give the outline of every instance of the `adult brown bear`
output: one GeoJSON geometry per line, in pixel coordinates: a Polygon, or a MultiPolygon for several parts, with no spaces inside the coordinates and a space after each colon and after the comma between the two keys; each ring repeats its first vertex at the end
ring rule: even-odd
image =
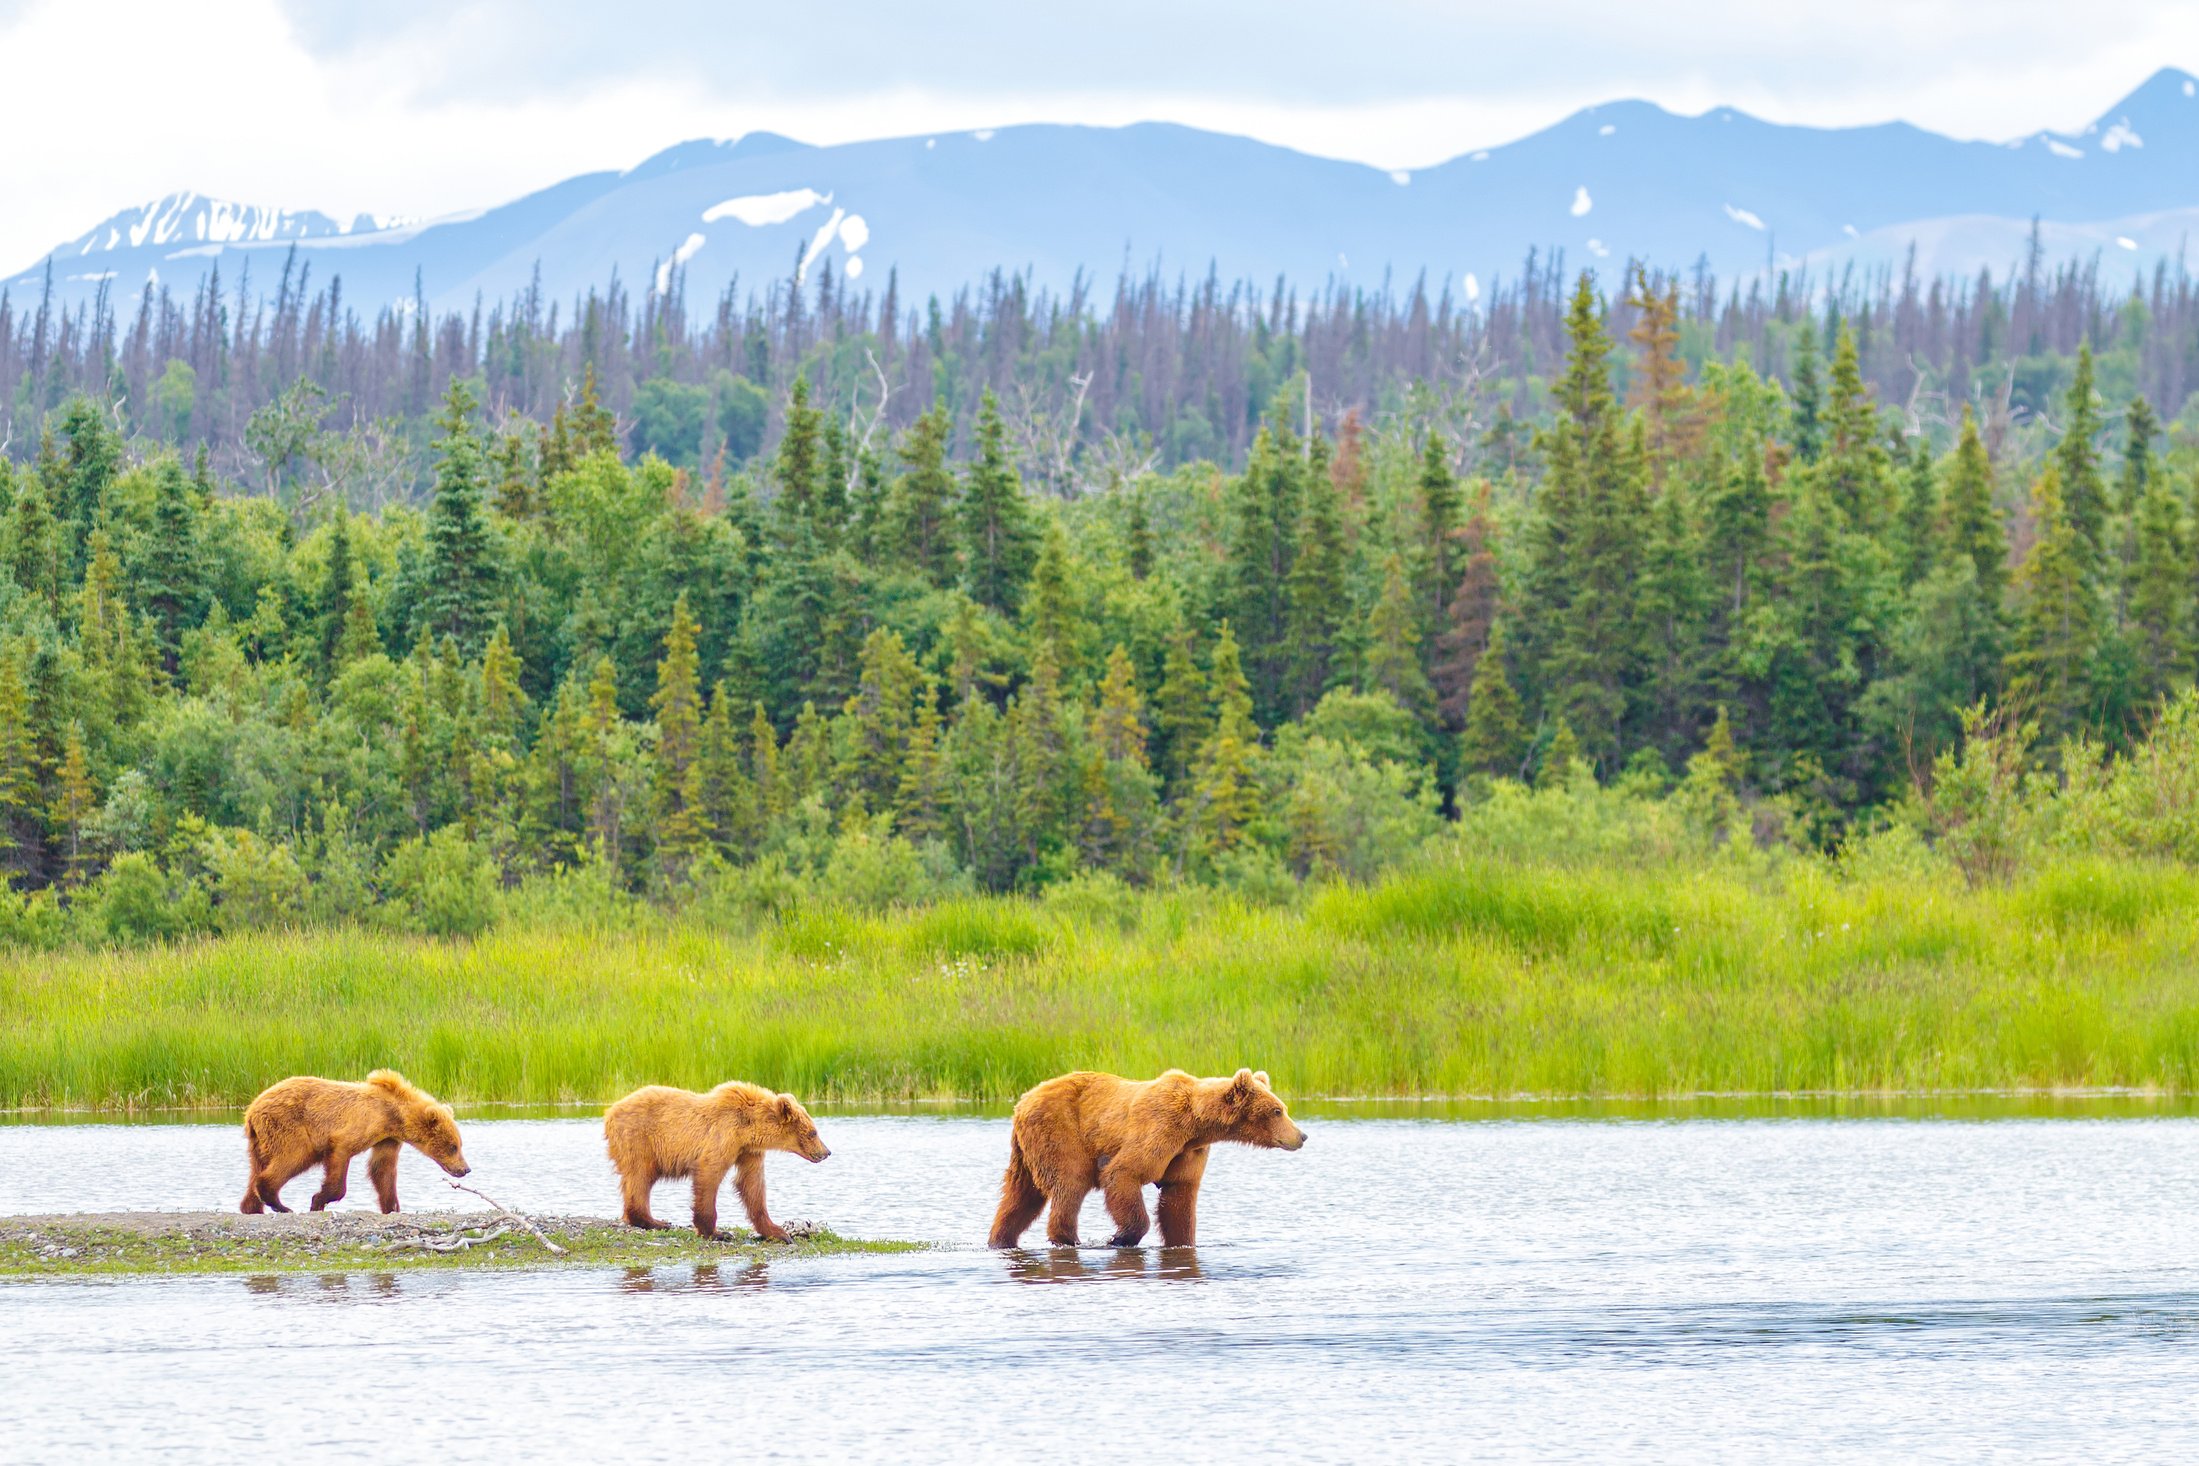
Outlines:
{"type": "Polygon", "coordinates": [[[728,1169],[736,1175],[736,1188],[757,1236],[773,1241],[789,1240],[766,1211],[763,1160],[768,1150],[790,1151],[816,1163],[830,1157],[808,1113],[793,1097],[739,1081],[729,1081],[704,1094],[663,1086],[644,1086],[612,1105],[605,1114],[605,1134],[610,1157],[621,1178],[625,1221],[634,1227],[663,1228],[650,1212],[650,1191],[659,1178],[693,1177],[693,1226],[702,1237],[717,1237],[717,1195],[728,1169]]]}
{"type": "Polygon", "coordinates": [[[1080,1071],[1045,1081],[1022,1096],[1013,1114],[1010,1157],[989,1245],[1013,1248],[1040,1211],[1050,1206],[1047,1239],[1055,1245],[1076,1246],[1079,1209],[1091,1188],[1102,1188],[1117,1229],[1109,1245],[1135,1246],[1149,1229],[1141,1188],[1159,1186],[1158,1218],[1163,1246],[1189,1245],[1196,1240],[1196,1201],[1211,1144],[1224,1140],[1295,1151],[1306,1139],[1263,1073],[1241,1068],[1233,1078],[1202,1079],[1174,1069],[1151,1081],[1134,1081],[1107,1074],[1080,1071]]]}
{"type": "Polygon", "coordinates": [[[282,1185],[316,1164],[324,1169],[323,1183],[309,1205],[317,1212],[346,1194],[349,1162],[362,1150],[370,1154],[368,1169],[383,1214],[399,1210],[396,1186],[398,1155],[402,1144],[412,1144],[454,1177],[469,1174],[451,1110],[409,1083],[393,1070],[376,1070],[362,1084],[296,1075],[265,1089],[248,1107],[245,1118],[250,1173],[241,1212],[289,1211],[278,1197],[282,1185]]]}

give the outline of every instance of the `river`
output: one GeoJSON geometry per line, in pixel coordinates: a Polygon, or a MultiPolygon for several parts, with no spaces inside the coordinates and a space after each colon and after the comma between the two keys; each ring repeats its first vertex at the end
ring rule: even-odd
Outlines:
{"type": "MultiPolygon", "coordinates": [[[[0,1458],[13,1461],[368,1457],[381,1461],[629,1460],[695,1454],[737,1461],[1131,1459],[1206,1461],[2129,1459],[2199,1456],[2198,1119],[1307,1120],[1309,1144],[1297,1154],[1218,1150],[1202,1197],[1199,1248],[991,1253],[982,1247],[1007,1143],[1002,1119],[823,1116],[829,1162],[774,1156],[768,1170],[774,1216],[940,1245],[917,1254],[770,1262],[745,1268],[0,1282],[0,1458]]],[[[243,1186],[242,1138],[234,1124],[0,1125],[0,1213],[231,1207],[243,1186]]],[[[527,1210],[615,1215],[617,1194],[592,1120],[471,1120],[465,1126],[472,1185],[527,1210]]],[[[467,1203],[408,1151],[399,1184],[408,1210],[467,1203]]],[[[685,1188],[666,1183],[658,1215],[685,1221],[685,1188]]],[[[1083,1218],[1088,1240],[1107,1234],[1096,1196],[1083,1218]]],[[[345,1206],[372,1205],[362,1173],[345,1206]]]]}

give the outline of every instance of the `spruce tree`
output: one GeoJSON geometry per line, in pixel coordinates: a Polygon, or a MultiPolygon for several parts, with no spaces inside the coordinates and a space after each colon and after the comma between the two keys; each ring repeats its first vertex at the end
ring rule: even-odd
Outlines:
{"type": "Polygon", "coordinates": [[[1424,601],[1430,608],[1430,624],[1441,625],[1457,583],[1458,570],[1456,536],[1460,526],[1463,496],[1449,460],[1449,447],[1441,435],[1431,431],[1424,442],[1418,482],[1427,594],[1424,601]]]}
{"type": "Polygon", "coordinates": [[[2089,554],[2084,534],[2064,502],[2058,462],[2050,462],[2033,488],[2032,509],[2036,538],[2019,574],[2020,608],[2008,661],[2011,698],[2037,725],[2050,745],[2082,728],[2091,703],[2093,667],[2102,640],[2098,599],[2088,578],[2089,554]]]}
{"type": "Polygon", "coordinates": [[[1903,585],[1911,587],[1928,575],[1938,559],[1934,528],[1939,508],[1936,478],[1927,443],[1921,435],[1912,442],[1905,470],[1895,549],[1903,585]]]}
{"type": "Polygon", "coordinates": [[[1246,842],[1258,813],[1260,796],[1253,769],[1259,753],[1258,732],[1253,720],[1249,685],[1244,676],[1234,631],[1225,621],[1217,638],[1211,677],[1215,711],[1211,732],[1199,749],[1187,811],[1186,844],[1193,854],[1209,858],[1246,842]]]}
{"type": "Polygon", "coordinates": [[[451,636],[467,656],[477,654],[492,622],[501,580],[493,537],[483,503],[484,464],[480,440],[473,419],[477,400],[463,379],[452,378],[438,422],[442,430],[434,492],[428,515],[426,573],[420,594],[421,625],[438,637],[451,636]]]}
{"type": "Polygon", "coordinates": [[[196,495],[174,458],[163,458],[154,471],[153,536],[145,548],[141,601],[152,622],[156,644],[164,670],[171,676],[178,670],[182,633],[199,622],[208,599],[196,495]]]}
{"type": "Polygon", "coordinates": [[[988,390],[982,400],[976,433],[975,456],[966,474],[960,516],[965,590],[981,606],[1011,617],[1015,615],[1037,554],[1037,536],[1019,478],[1008,457],[1005,426],[995,398],[988,390]]]}
{"type": "Polygon", "coordinates": [[[684,592],[676,599],[657,672],[657,687],[650,700],[657,734],[655,775],[652,793],[659,869],[667,879],[682,879],[704,847],[707,839],[706,811],[696,802],[694,776],[701,750],[702,710],[696,624],[684,592]]]}
{"type": "Polygon", "coordinates": [[[774,507],[774,531],[782,547],[809,546],[816,542],[819,499],[823,475],[823,414],[811,404],[809,385],[805,376],[796,376],[788,402],[785,427],[771,467],[771,478],[777,494],[774,507]]]}
{"type": "Polygon", "coordinates": [[[929,683],[895,631],[882,627],[872,631],[862,646],[860,676],[856,692],[847,701],[840,721],[844,743],[842,791],[861,795],[868,810],[887,813],[895,808],[902,787],[919,690],[929,683]]]}
{"type": "Polygon", "coordinates": [[[81,724],[71,724],[60,765],[55,769],[54,789],[47,815],[63,861],[64,878],[71,886],[82,883],[92,859],[84,841],[85,826],[97,809],[97,792],[91,778],[81,724]]]}
{"type": "Polygon", "coordinates": [[[1823,392],[1815,326],[1805,317],[1796,330],[1795,358],[1791,374],[1790,394],[1793,444],[1796,458],[1804,465],[1815,464],[1823,447],[1823,392]]]}
{"type": "Polygon", "coordinates": [[[1046,649],[1064,677],[1073,680],[1080,671],[1079,632],[1081,620],[1065,536],[1057,523],[1049,525],[1031,575],[1024,612],[1033,646],[1046,649]]]}
{"type": "Polygon", "coordinates": [[[1438,694],[1440,711],[1448,727],[1462,729],[1469,709],[1473,683],[1499,610],[1501,589],[1488,489],[1485,483],[1471,516],[1459,535],[1459,583],[1450,597],[1430,676],[1438,694]]]}
{"type": "Polygon", "coordinates": [[[1107,760],[1129,762],[1143,768],[1147,760],[1144,704],[1136,685],[1134,665],[1127,651],[1119,642],[1110,652],[1099,688],[1097,702],[1093,715],[1093,735],[1100,754],[1107,760]]]}
{"type": "Polygon", "coordinates": [[[1255,436],[1243,474],[1230,482],[1227,490],[1228,536],[1220,610],[1238,632],[1257,720],[1269,724],[1281,716],[1286,666],[1287,581],[1299,531],[1301,461],[1285,449],[1271,429],[1263,426],[1255,436]]]}
{"type": "Polygon", "coordinates": [[[1131,491],[1125,533],[1127,565],[1133,580],[1142,582],[1151,576],[1154,566],[1154,546],[1143,485],[1131,491]]]}
{"type": "Polygon", "coordinates": [[[1532,530],[1527,577],[1523,587],[1521,627],[1534,630],[1520,664],[1535,668],[1544,712],[1565,718],[1592,751],[1616,751],[1628,703],[1628,687],[1640,671],[1638,606],[1643,504],[1640,457],[1620,440],[1620,420],[1609,376],[1610,343],[1590,274],[1582,273],[1566,317],[1570,349],[1566,370],[1554,387],[1558,419],[1539,440],[1548,465],[1532,530]]]}
{"type": "Polygon", "coordinates": [[[1560,717],[1543,751],[1536,775],[1537,788],[1564,788],[1572,782],[1579,771],[1588,767],[1582,748],[1569,723],[1560,717]]]}
{"type": "Polygon", "coordinates": [[[890,511],[892,558],[920,575],[936,588],[952,586],[958,570],[954,530],[956,483],[946,461],[951,422],[944,404],[935,404],[912,423],[896,448],[903,470],[895,485],[890,511]]]}
{"type": "Polygon", "coordinates": [[[342,641],[354,591],[349,515],[340,505],[331,527],[328,559],[319,606],[318,664],[324,682],[339,668],[338,649],[342,641]]]}
{"type": "Polygon", "coordinates": [[[58,605],[61,581],[58,531],[44,485],[37,474],[20,475],[16,493],[8,512],[8,534],[9,570],[14,580],[26,593],[46,603],[50,609],[58,605]]]}
{"type": "Polygon", "coordinates": [[[2058,471],[2060,494],[2070,523],[2076,532],[2085,575],[2096,579],[2104,566],[2108,502],[2097,443],[2101,427],[2092,354],[2088,342],[2081,344],[2065,407],[2067,423],[2053,456],[2058,471]]]}
{"type": "Polygon", "coordinates": [[[32,707],[19,656],[13,646],[0,651],[0,853],[7,854],[10,868],[18,872],[35,869],[37,862],[38,832],[44,811],[39,807],[38,756],[32,725],[32,707]]]}
{"type": "Polygon", "coordinates": [[[1945,551],[1971,559],[1979,592],[1997,616],[2004,604],[2008,579],[2008,544],[2005,527],[1993,502],[1993,470],[1972,413],[1966,406],[1956,449],[1947,472],[1943,510],[1945,551]]]}
{"type": "Polygon", "coordinates": [[[1521,774],[1530,740],[1519,699],[1513,687],[1508,667],[1505,622],[1501,619],[1492,623],[1486,645],[1475,670],[1460,745],[1461,767],[1468,772],[1516,779],[1521,774]]]}
{"type": "Polygon", "coordinates": [[[2193,640],[2193,596],[2182,505],[2164,475],[2154,474],[2145,489],[2136,510],[2135,555],[2129,574],[2126,598],[2128,629],[2135,643],[2138,697],[2150,701],[2188,685],[2192,678],[2193,640]]]}
{"type": "Polygon", "coordinates": [[[2122,513],[2136,515],[2147,490],[2160,472],[2160,463],[2152,445],[2160,430],[2157,416],[2146,398],[2140,394],[2132,399],[2126,414],[2126,441],[2119,479],[2119,500],[2122,513]]]}
{"type": "Polygon", "coordinates": [[[1193,655],[1191,632],[1181,627],[1170,637],[1164,658],[1161,681],[1156,693],[1153,726],[1160,742],[1159,769],[1172,788],[1187,775],[1198,746],[1210,725],[1208,683],[1193,655]]]}
{"type": "Polygon", "coordinates": [[[1295,553],[1284,589],[1285,623],[1283,642],[1284,709],[1291,716],[1305,716],[1338,681],[1342,652],[1342,625],[1349,609],[1346,549],[1339,494],[1327,471],[1308,473],[1295,553]]]}
{"type": "Polygon", "coordinates": [[[1401,557],[1393,553],[1385,563],[1382,589],[1368,616],[1365,653],[1360,682],[1363,692],[1386,692],[1426,728],[1435,722],[1438,701],[1420,660],[1415,595],[1406,577],[1401,557]]]}

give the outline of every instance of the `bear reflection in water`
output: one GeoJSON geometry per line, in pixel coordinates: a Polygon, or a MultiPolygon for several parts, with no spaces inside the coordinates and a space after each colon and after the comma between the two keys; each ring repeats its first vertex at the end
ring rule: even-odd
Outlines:
{"type": "Polygon", "coordinates": [[[1059,1247],[1043,1251],[1012,1249],[1003,1254],[1009,1279],[1022,1284],[1051,1284],[1138,1279],[1162,1281],[1200,1281],[1204,1275],[1195,1249],[1187,1246],[1156,1249],[1115,1249],[1103,1258],[1088,1258],[1075,1248],[1059,1247]]]}
{"type": "Polygon", "coordinates": [[[625,1269],[619,1283],[619,1291],[627,1293],[662,1294],[750,1292],[764,1290],[769,1285],[768,1264],[753,1262],[734,1268],[727,1268],[715,1263],[697,1263],[684,1277],[678,1270],[633,1266],[625,1269]]]}
{"type": "Polygon", "coordinates": [[[357,1291],[375,1299],[395,1298],[401,1294],[401,1284],[396,1275],[386,1271],[360,1275],[337,1273],[304,1275],[252,1274],[242,1279],[245,1290],[252,1295],[271,1297],[293,1296],[310,1301],[349,1302],[357,1291]]]}

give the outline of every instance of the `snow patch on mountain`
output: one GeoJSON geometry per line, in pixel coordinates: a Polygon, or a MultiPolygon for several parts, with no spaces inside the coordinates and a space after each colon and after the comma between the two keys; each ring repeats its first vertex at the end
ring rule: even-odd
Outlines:
{"type": "Polygon", "coordinates": [[[751,227],[764,227],[788,222],[810,209],[830,201],[831,196],[808,187],[769,194],[750,195],[727,199],[704,210],[700,219],[707,224],[731,218],[751,227]]]}
{"type": "Polygon", "coordinates": [[[2114,153],[2125,147],[2143,148],[2143,140],[2137,132],[2133,130],[2126,119],[2112,125],[2101,138],[2100,145],[2105,152],[2114,153]]]}

